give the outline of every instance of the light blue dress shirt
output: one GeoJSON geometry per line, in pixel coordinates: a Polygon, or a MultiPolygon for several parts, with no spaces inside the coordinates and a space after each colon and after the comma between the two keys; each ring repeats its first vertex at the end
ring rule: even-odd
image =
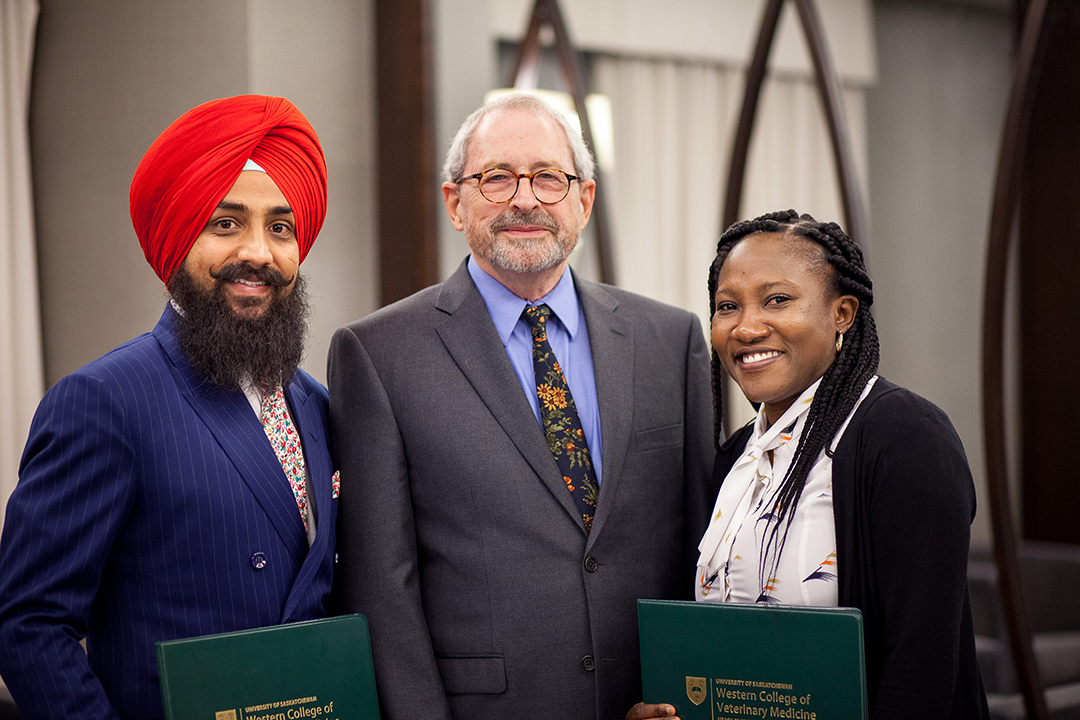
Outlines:
{"type": "Polygon", "coordinates": [[[567,267],[554,290],[535,303],[529,303],[517,296],[478,266],[470,256],[468,270],[486,305],[492,320],[538,423],[542,424],[536,387],[532,353],[533,340],[530,328],[521,315],[527,305],[547,304],[554,314],[547,326],[547,334],[550,345],[563,370],[580,418],[598,483],[602,480],[602,439],[596,385],[590,344],[583,310],[577,296],[572,275],[567,267]]]}

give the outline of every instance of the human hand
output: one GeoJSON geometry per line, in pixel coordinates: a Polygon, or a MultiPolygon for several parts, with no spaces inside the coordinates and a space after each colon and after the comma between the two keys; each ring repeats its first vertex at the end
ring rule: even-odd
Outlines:
{"type": "Polygon", "coordinates": [[[626,714],[626,720],[652,720],[658,718],[668,718],[671,720],[679,720],[675,715],[676,710],[673,706],[666,704],[647,704],[640,702],[626,714]]]}

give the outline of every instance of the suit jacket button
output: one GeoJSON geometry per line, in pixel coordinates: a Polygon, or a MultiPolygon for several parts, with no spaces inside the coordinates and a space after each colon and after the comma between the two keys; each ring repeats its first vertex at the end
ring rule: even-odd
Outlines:
{"type": "Polygon", "coordinates": [[[256,552],[251,556],[250,560],[252,567],[258,570],[263,568],[267,562],[266,555],[262,552],[256,552]]]}
{"type": "Polygon", "coordinates": [[[592,556],[588,556],[584,562],[584,567],[586,571],[590,573],[594,573],[598,569],[599,565],[598,561],[592,556]]]}
{"type": "Polygon", "coordinates": [[[586,671],[591,672],[595,670],[595,662],[594,657],[590,655],[587,655],[582,658],[580,663],[582,668],[586,671]]]}

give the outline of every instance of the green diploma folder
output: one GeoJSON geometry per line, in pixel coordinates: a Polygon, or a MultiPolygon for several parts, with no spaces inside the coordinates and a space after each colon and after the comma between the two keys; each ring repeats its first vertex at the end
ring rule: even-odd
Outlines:
{"type": "Polygon", "coordinates": [[[681,720],[749,720],[753,718],[799,720],[865,720],[868,716],[861,612],[848,608],[820,608],[751,604],[638,600],[638,607],[644,702],[674,704],[681,720]]]}
{"type": "Polygon", "coordinates": [[[157,643],[157,658],[166,720],[380,720],[367,622],[363,614],[338,617],[157,643]]]}

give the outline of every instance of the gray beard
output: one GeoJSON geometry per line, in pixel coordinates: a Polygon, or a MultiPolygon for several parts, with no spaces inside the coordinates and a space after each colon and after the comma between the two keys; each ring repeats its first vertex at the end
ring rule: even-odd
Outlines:
{"type": "Polygon", "coordinates": [[[527,259],[518,255],[522,245],[513,246],[509,243],[495,240],[489,245],[488,261],[495,267],[519,273],[531,273],[549,269],[556,266],[562,262],[569,256],[569,252],[565,252],[559,238],[554,242],[545,241],[531,242],[526,246],[531,250],[547,242],[547,248],[541,248],[540,254],[530,254],[527,259]]]}
{"type": "Polygon", "coordinates": [[[540,210],[526,213],[508,209],[491,223],[486,231],[485,258],[491,265],[497,268],[518,273],[533,273],[552,268],[566,260],[577,243],[576,237],[568,249],[565,247],[567,239],[564,235],[564,228],[548,214],[540,210]],[[516,225],[534,225],[548,229],[553,233],[551,238],[513,240],[509,239],[500,240],[498,236],[499,231],[516,225]],[[539,254],[529,253],[528,259],[523,259],[518,255],[523,248],[532,251],[539,250],[539,254]]]}

